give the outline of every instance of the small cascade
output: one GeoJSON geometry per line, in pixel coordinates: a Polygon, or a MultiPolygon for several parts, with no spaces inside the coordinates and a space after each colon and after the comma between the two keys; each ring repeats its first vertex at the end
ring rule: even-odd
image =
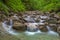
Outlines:
{"type": "MultiPolygon", "coordinates": [[[[30,16],[26,16],[28,17],[24,19],[28,21],[29,21],[27,25],[27,31],[25,33],[29,35],[33,35],[37,33],[43,33],[39,30],[38,26],[38,22],[37,24],[34,19],[37,19],[35,18],[31,18],[30,16]],[[32,22],[32,23],[31,24],[31,22],[32,22]]],[[[42,20],[41,22],[43,22],[42,20]]]]}
{"type": "Polygon", "coordinates": [[[26,31],[24,32],[28,35],[34,35],[38,33],[43,33],[39,30],[38,30],[35,32],[26,31]]]}
{"type": "Polygon", "coordinates": [[[27,20],[27,22],[31,22],[34,23],[35,22],[34,19],[29,16],[27,16],[27,17],[23,19],[27,20]]]}
{"type": "Polygon", "coordinates": [[[2,24],[3,28],[9,33],[15,35],[17,35],[17,33],[15,32],[16,31],[12,29],[13,22],[12,19],[10,19],[9,24],[10,25],[7,25],[7,21],[4,21],[2,24]]]}
{"type": "Polygon", "coordinates": [[[40,20],[40,23],[42,23],[46,20],[40,20]]]}
{"type": "Polygon", "coordinates": [[[46,19],[48,17],[46,16],[40,16],[41,19],[46,19]]]}
{"type": "MultiPolygon", "coordinates": [[[[26,15],[22,18],[27,21],[26,27],[27,25],[27,30],[24,32],[28,35],[35,35],[37,33],[45,33],[41,31],[42,30],[38,28],[38,26],[43,25],[43,28],[46,28],[43,30],[48,29],[47,31],[49,31],[46,33],[51,34],[52,34],[56,35],[57,33],[51,30],[51,29],[48,25],[47,27],[45,23],[46,19],[49,19],[49,17],[44,15],[39,15],[36,17],[31,17],[31,15],[26,15]],[[45,25],[46,27],[47,28],[44,27],[45,25]],[[37,19],[38,19],[38,20],[37,21],[37,19]]],[[[13,30],[12,26],[13,28],[13,22],[11,18],[9,21],[9,25],[7,24],[7,20],[5,20],[2,24],[3,28],[8,32],[11,34],[16,35],[17,35],[17,32],[14,30],[13,30]]],[[[18,18],[20,17],[16,16],[16,13],[14,16],[18,21],[20,19],[18,18]]],[[[20,30],[21,30],[21,29],[20,28],[20,30]]]]}
{"type": "Polygon", "coordinates": [[[40,19],[41,17],[39,24],[40,25],[44,25],[44,23],[42,22],[46,21],[41,19],[47,19],[46,18],[48,17],[46,16],[40,16],[40,19]]]}
{"type": "Polygon", "coordinates": [[[46,26],[48,30],[48,34],[58,35],[56,32],[52,31],[50,27],[48,26],[46,26]]]}
{"type": "Polygon", "coordinates": [[[15,15],[14,13],[14,17],[18,20],[19,19],[16,13],[15,15]]]}
{"type": "Polygon", "coordinates": [[[38,23],[28,23],[27,27],[27,31],[25,33],[29,35],[33,35],[37,33],[42,33],[38,28],[38,26],[37,28],[38,23]]]}

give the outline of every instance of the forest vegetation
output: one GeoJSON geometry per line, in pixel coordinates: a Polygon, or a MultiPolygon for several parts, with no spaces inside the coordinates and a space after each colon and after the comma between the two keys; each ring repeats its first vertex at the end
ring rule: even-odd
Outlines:
{"type": "Polygon", "coordinates": [[[14,12],[27,11],[27,10],[32,11],[39,10],[40,11],[47,12],[45,11],[52,12],[59,12],[60,10],[60,0],[0,0],[0,11],[4,11],[6,15],[7,14],[10,12],[14,12]]]}

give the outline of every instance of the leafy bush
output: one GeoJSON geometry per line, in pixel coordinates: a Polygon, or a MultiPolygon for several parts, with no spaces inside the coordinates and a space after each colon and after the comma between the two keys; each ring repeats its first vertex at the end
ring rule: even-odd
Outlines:
{"type": "Polygon", "coordinates": [[[9,8],[4,4],[2,3],[4,2],[0,1],[0,11],[4,11],[6,14],[7,16],[9,8]]]}
{"type": "Polygon", "coordinates": [[[10,9],[11,10],[15,12],[24,11],[26,10],[25,7],[21,1],[22,0],[8,0],[4,2],[6,3],[6,4],[10,9]]]}
{"type": "Polygon", "coordinates": [[[49,4],[45,6],[44,5],[43,11],[53,11],[51,10],[55,11],[59,10],[60,6],[60,1],[58,0],[51,0],[49,4]]]}
{"type": "Polygon", "coordinates": [[[31,9],[36,10],[42,10],[45,5],[49,4],[49,1],[47,0],[27,0],[27,2],[25,1],[29,6],[31,9]]]}
{"type": "Polygon", "coordinates": [[[22,0],[25,1],[29,6],[26,7],[28,8],[32,8],[30,9],[36,10],[49,11],[54,10],[55,11],[59,9],[60,7],[60,0],[22,0]]]}
{"type": "Polygon", "coordinates": [[[60,9],[60,0],[0,0],[0,9],[6,11],[8,14],[8,10],[16,12],[23,11],[27,10],[25,9],[31,10],[35,10],[48,11],[53,11],[51,10],[56,11],[60,9]],[[2,1],[3,1],[3,2],[2,3],[2,1]],[[4,3],[5,3],[5,4],[4,5],[4,3]],[[7,6],[6,7],[6,5],[7,5],[7,6]]]}

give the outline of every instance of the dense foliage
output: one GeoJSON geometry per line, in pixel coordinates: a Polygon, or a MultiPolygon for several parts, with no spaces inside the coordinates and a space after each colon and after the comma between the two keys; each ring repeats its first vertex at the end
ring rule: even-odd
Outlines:
{"type": "Polygon", "coordinates": [[[10,9],[11,10],[15,12],[21,11],[25,11],[25,7],[21,1],[22,0],[8,0],[4,2],[6,3],[6,4],[10,9]]]}
{"type": "Polygon", "coordinates": [[[0,0],[0,11],[4,11],[7,15],[8,13],[9,8],[0,0]]]}
{"type": "Polygon", "coordinates": [[[45,6],[44,6],[43,10],[46,11],[53,11],[51,10],[56,11],[60,10],[60,0],[51,0],[49,4],[45,6]]]}
{"type": "Polygon", "coordinates": [[[46,11],[50,11],[54,10],[55,11],[59,10],[60,6],[60,0],[26,0],[26,2],[28,2],[29,7],[33,9],[34,10],[39,10],[46,11]]]}
{"type": "Polygon", "coordinates": [[[8,11],[18,12],[23,11],[30,10],[34,10],[47,11],[53,11],[51,10],[56,11],[60,10],[60,0],[0,0],[0,10],[2,10],[8,13],[8,11]]]}

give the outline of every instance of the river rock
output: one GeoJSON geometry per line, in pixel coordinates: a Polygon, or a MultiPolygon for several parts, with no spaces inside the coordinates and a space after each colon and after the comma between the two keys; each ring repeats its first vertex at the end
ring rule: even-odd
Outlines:
{"type": "Polygon", "coordinates": [[[29,15],[32,14],[32,11],[25,11],[24,13],[29,15]]]}
{"type": "Polygon", "coordinates": [[[54,31],[57,32],[57,25],[55,24],[49,24],[49,26],[53,32],[54,31]]]}
{"type": "Polygon", "coordinates": [[[39,20],[41,19],[37,18],[36,17],[35,22],[39,22],[38,23],[41,21],[39,20]]]}
{"type": "Polygon", "coordinates": [[[18,22],[20,21],[15,21],[13,25],[13,29],[15,29],[17,31],[22,31],[20,32],[25,31],[27,30],[25,29],[27,29],[25,24],[23,23],[18,22]]]}
{"type": "Polygon", "coordinates": [[[50,17],[54,17],[54,14],[56,13],[50,13],[50,17]]]}
{"type": "Polygon", "coordinates": [[[47,32],[48,30],[46,26],[45,25],[41,25],[38,27],[40,31],[41,30],[43,32],[47,32]]]}
{"type": "Polygon", "coordinates": [[[58,19],[57,24],[60,24],[60,20],[59,21],[58,19]]]}
{"type": "Polygon", "coordinates": [[[60,18],[57,14],[56,14],[55,13],[54,18],[56,18],[58,21],[60,18]]]}
{"type": "Polygon", "coordinates": [[[57,23],[57,19],[53,18],[50,18],[48,21],[48,23],[54,23],[52,24],[57,23]]]}

